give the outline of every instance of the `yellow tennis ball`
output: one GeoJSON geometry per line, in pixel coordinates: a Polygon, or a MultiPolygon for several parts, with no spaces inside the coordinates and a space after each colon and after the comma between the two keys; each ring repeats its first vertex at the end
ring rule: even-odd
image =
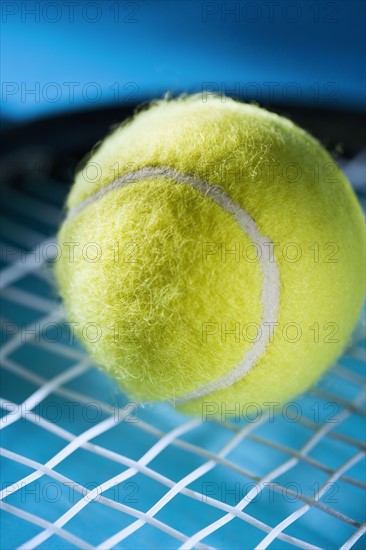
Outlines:
{"type": "Polygon", "coordinates": [[[283,403],[309,387],[334,362],[346,345],[359,314],[364,294],[364,219],[350,184],[320,143],[290,121],[253,105],[241,104],[227,98],[193,96],[172,101],[159,101],[114,131],[92,155],[77,176],[67,202],[67,214],[58,236],[63,253],[56,265],[57,278],[70,320],[97,364],[101,365],[134,400],[168,400],[187,412],[221,414],[246,406],[265,407],[269,403],[283,403]]]}

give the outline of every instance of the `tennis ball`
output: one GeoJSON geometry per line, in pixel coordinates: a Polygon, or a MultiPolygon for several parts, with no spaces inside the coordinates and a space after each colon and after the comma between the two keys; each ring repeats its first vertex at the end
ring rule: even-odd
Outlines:
{"type": "Polygon", "coordinates": [[[169,101],[158,101],[115,130],[93,153],[77,175],[67,201],[67,214],[58,236],[62,254],[55,267],[61,293],[74,328],[97,364],[103,367],[134,400],[169,401],[188,413],[201,414],[205,407],[217,414],[237,411],[237,405],[261,407],[268,403],[283,403],[310,387],[343,351],[360,312],[364,294],[364,218],[349,183],[320,143],[290,121],[253,105],[239,103],[227,98],[193,96],[169,101]]]}

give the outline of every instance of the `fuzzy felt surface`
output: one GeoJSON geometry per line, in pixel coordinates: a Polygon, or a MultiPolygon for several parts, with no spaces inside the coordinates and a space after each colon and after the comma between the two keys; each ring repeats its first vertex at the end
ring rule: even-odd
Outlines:
{"type": "Polygon", "coordinates": [[[257,249],[232,215],[208,196],[189,185],[180,185],[168,177],[142,179],[100,195],[65,221],[58,234],[63,254],[54,267],[70,320],[78,324],[76,332],[98,364],[118,380],[122,388],[136,400],[173,400],[183,398],[199,387],[228,374],[250,352],[263,320],[263,266],[254,253],[272,255],[280,273],[279,306],[270,341],[252,369],[232,386],[179,404],[183,411],[200,414],[203,407],[232,410],[236,404],[284,402],[309,387],[342,352],[356,323],[364,296],[364,219],[349,183],[319,143],[288,120],[254,106],[215,97],[190,97],[180,100],[158,102],[116,130],[100,145],[77,175],[66,206],[71,211],[120,177],[146,167],[167,167],[219,187],[249,214],[262,234],[269,238],[269,246],[257,249]]]}

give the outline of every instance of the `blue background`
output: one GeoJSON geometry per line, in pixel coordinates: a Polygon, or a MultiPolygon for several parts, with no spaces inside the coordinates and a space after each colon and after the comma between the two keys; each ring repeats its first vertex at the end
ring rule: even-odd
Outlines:
{"type": "Polygon", "coordinates": [[[361,0],[315,1],[195,1],[105,1],[101,2],[7,2],[2,2],[2,116],[19,120],[73,109],[142,101],[170,92],[174,94],[207,89],[262,103],[295,104],[328,108],[358,110],[362,109],[365,93],[365,35],[366,3],[361,0]]]}
{"type": "MultiPolygon", "coordinates": [[[[365,91],[365,1],[302,1],[256,0],[245,2],[130,1],[18,2],[3,0],[0,6],[2,27],[2,117],[19,121],[85,108],[91,110],[104,105],[133,104],[162,94],[207,89],[265,103],[304,105],[316,108],[362,110],[365,91]]],[[[315,404],[328,415],[329,395],[346,412],[344,404],[358,397],[362,383],[364,339],[352,352],[340,359],[339,369],[330,370],[317,386],[318,394],[306,394],[299,399],[306,423],[289,424],[280,415],[275,422],[256,426],[254,437],[245,437],[228,457],[237,467],[261,477],[293,456],[326,424],[312,425],[315,404]]],[[[54,208],[61,209],[68,186],[47,180],[25,177],[23,194],[16,188],[7,189],[6,224],[1,224],[5,240],[25,250],[24,235],[30,240],[52,234],[58,221],[54,208]]],[[[336,471],[351,457],[359,453],[364,426],[362,418],[351,408],[342,422],[336,423],[308,454],[312,462],[301,461],[276,480],[283,484],[298,482],[302,491],[311,499],[314,485],[323,483],[330,475],[313,464],[315,460],[336,471]]],[[[139,425],[121,422],[92,442],[135,461],[151,449],[161,436],[187,422],[187,418],[161,404],[139,409],[139,425]],[[158,430],[158,434],[141,429],[142,421],[158,430]]],[[[73,366],[73,360],[49,348],[29,344],[16,348],[9,357],[31,377],[4,370],[2,390],[4,398],[20,404],[40,386],[36,376],[49,380],[73,366]]],[[[12,423],[4,432],[3,447],[44,464],[66,445],[66,440],[26,420],[12,423]]],[[[94,502],[65,527],[93,547],[134,521],[127,515],[94,502]]],[[[324,548],[337,547],[355,533],[356,528],[314,508],[285,531],[324,548]]],[[[158,515],[159,519],[190,535],[223,515],[217,509],[179,495],[170,501],[158,515]]],[[[80,449],[58,465],[54,470],[80,483],[102,482],[123,470],[120,463],[80,449]]],[[[57,481],[61,496],[57,502],[34,498],[35,487],[42,489],[54,479],[47,476],[7,498],[6,503],[53,522],[72,506],[70,493],[57,481]]],[[[112,381],[94,368],[62,386],[90,401],[121,408],[128,402],[112,381]]],[[[170,444],[150,465],[177,482],[205,461],[201,456],[170,444]]],[[[264,538],[263,531],[235,519],[203,541],[215,547],[242,548],[244,535],[247,546],[252,548],[264,538]]],[[[216,454],[235,433],[223,426],[207,422],[184,434],[183,441],[216,454]]],[[[35,408],[35,412],[46,417],[47,406],[56,406],[62,417],[52,422],[78,436],[94,424],[81,413],[84,401],[79,401],[75,421],[68,419],[65,395],[52,393],[35,408]]],[[[266,494],[245,510],[274,527],[302,504],[281,498],[270,503],[266,494]]],[[[1,547],[16,548],[42,529],[7,512],[2,514],[1,547]]],[[[340,481],[336,502],[328,505],[361,523],[364,493],[358,486],[340,481]]],[[[147,525],[115,548],[176,548],[178,541],[147,525]]],[[[204,482],[214,482],[217,487],[244,487],[250,479],[235,470],[219,465],[209,474],[191,483],[190,488],[200,493],[204,482]]],[[[138,487],[138,500],[132,507],[145,511],[167,492],[166,487],[139,473],[131,479],[138,487]]],[[[47,301],[54,299],[54,289],[35,273],[28,273],[10,289],[47,301]]],[[[46,312],[35,310],[31,303],[14,304],[8,295],[2,314],[11,322],[40,322],[46,312]]],[[[3,484],[19,480],[34,470],[4,457],[1,464],[3,484]]],[[[74,548],[56,535],[41,545],[40,549],[74,548]]],[[[345,475],[364,482],[364,461],[359,461],[345,475]]],[[[109,491],[104,495],[125,504],[126,490],[122,484],[118,497],[109,491]]],[[[270,544],[273,550],[291,547],[278,540],[270,544]]],[[[354,548],[365,548],[365,540],[359,539],[354,548]]],[[[77,128],[69,126],[69,131],[79,139],[77,128]]],[[[81,495],[72,493],[77,502],[81,495]]]]}

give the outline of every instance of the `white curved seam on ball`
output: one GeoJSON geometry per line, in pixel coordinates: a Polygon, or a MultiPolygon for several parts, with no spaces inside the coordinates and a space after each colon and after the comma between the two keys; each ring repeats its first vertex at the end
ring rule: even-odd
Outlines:
{"type": "Polygon", "coordinates": [[[260,336],[236,367],[216,380],[207,383],[181,397],[174,400],[177,405],[192,400],[203,397],[217,391],[226,389],[238,382],[253,368],[264,353],[272,335],[271,325],[277,321],[280,298],[280,281],[278,264],[275,257],[263,253],[266,245],[273,245],[272,240],[261,234],[253,218],[220,187],[216,185],[212,185],[191,175],[183,174],[173,168],[167,167],[144,167],[133,172],[120,176],[110,184],[99,190],[70,210],[65,220],[71,220],[89,205],[94,203],[109,193],[135,182],[161,177],[171,180],[179,184],[190,185],[206,196],[208,196],[234,218],[243,230],[259,248],[261,252],[260,261],[263,275],[262,298],[263,311],[261,325],[258,332],[260,336]]]}

